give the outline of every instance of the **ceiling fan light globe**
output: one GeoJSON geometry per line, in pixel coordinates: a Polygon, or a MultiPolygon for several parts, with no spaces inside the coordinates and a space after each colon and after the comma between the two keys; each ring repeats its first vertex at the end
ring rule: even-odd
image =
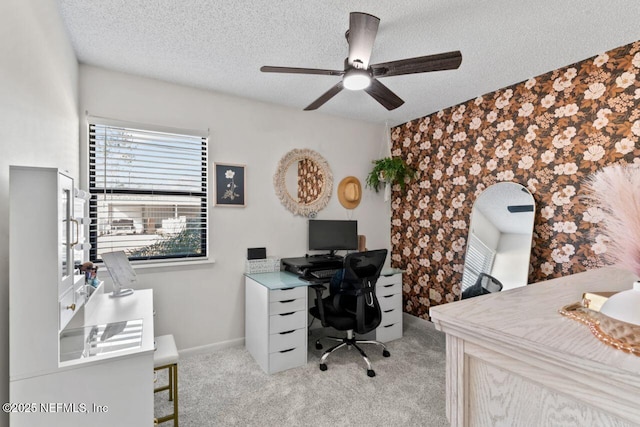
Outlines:
{"type": "Polygon", "coordinates": [[[344,74],[343,81],[343,85],[345,89],[352,90],[361,90],[367,88],[371,83],[371,77],[369,73],[365,70],[359,69],[351,69],[344,74]]]}

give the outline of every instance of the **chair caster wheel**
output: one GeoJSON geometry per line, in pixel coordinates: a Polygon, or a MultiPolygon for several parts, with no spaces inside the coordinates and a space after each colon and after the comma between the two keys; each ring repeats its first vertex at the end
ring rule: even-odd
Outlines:
{"type": "Polygon", "coordinates": [[[318,350],[322,350],[323,348],[323,347],[319,340],[315,342],[315,348],[318,350]]]}
{"type": "Polygon", "coordinates": [[[319,366],[320,370],[322,371],[326,371],[327,369],[327,365],[323,363],[322,362],[319,366]]]}
{"type": "Polygon", "coordinates": [[[389,351],[387,351],[386,349],[382,351],[384,352],[382,353],[383,357],[390,357],[390,355],[389,351]]]}
{"type": "Polygon", "coordinates": [[[370,369],[367,370],[367,375],[370,377],[375,377],[376,374],[375,374],[374,370],[370,369]]]}

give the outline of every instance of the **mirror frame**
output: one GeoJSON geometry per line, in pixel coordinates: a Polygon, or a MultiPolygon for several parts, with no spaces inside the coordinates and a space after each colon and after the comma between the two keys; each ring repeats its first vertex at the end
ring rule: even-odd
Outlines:
{"type": "Polygon", "coordinates": [[[312,216],[327,205],[331,195],[333,184],[333,176],[328,163],[320,154],[313,150],[309,149],[293,149],[284,155],[279,162],[273,181],[275,191],[282,204],[293,214],[307,217],[312,216]],[[308,204],[304,204],[300,203],[291,195],[286,187],[286,173],[289,167],[295,163],[305,159],[312,160],[318,167],[321,171],[324,177],[324,185],[318,197],[315,201],[308,204]]]}

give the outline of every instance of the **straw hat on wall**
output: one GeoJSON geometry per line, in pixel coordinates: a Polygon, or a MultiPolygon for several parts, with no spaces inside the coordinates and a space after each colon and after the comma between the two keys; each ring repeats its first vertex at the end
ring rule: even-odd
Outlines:
{"type": "Polygon", "coordinates": [[[341,181],[338,186],[337,192],[340,203],[347,209],[353,209],[358,206],[361,200],[361,184],[357,177],[352,176],[348,176],[341,181]]]}

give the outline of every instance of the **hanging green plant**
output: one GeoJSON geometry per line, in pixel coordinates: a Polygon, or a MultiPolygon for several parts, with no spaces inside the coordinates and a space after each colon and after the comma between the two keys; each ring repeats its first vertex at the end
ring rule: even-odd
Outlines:
{"type": "Polygon", "coordinates": [[[388,157],[372,161],[374,166],[367,177],[366,182],[366,186],[373,189],[377,192],[381,183],[399,184],[404,193],[406,186],[405,178],[412,179],[415,175],[415,170],[406,164],[402,158],[398,157],[388,157]]]}

